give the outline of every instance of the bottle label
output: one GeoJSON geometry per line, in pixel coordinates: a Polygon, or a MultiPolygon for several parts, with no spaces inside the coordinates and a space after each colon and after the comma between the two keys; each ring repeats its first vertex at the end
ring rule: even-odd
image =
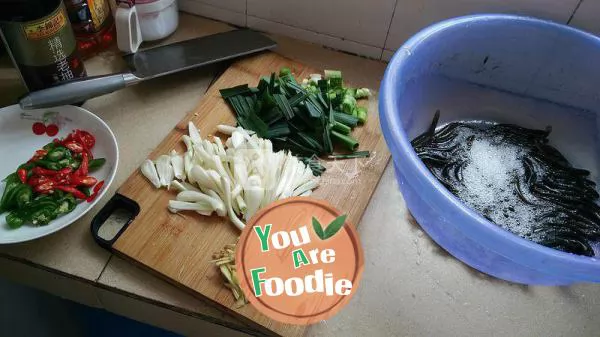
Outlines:
{"type": "Polygon", "coordinates": [[[62,3],[51,13],[43,18],[27,22],[2,22],[1,25],[3,37],[27,87],[30,91],[37,90],[71,79],[85,76],[86,72],[84,66],[79,57],[76,48],[76,41],[67,16],[65,8],[62,3]]]}
{"type": "Polygon", "coordinates": [[[88,0],[88,3],[90,10],[95,29],[99,31],[106,19],[107,19],[110,9],[106,0],[88,0]]]}
{"type": "Polygon", "coordinates": [[[25,35],[28,40],[37,40],[47,38],[55,34],[65,27],[67,21],[63,11],[58,11],[48,17],[38,21],[31,23],[25,24],[23,27],[25,35]]]}

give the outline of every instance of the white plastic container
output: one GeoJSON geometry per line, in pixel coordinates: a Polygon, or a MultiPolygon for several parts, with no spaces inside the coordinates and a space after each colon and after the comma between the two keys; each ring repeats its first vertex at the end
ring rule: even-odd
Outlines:
{"type": "Polygon", "coordinates": [[[134,6],[130,7],[124,4],[120,5],[116,12],[117,43],[120,50],[126,52],[131,53],[136,52],[140,44],[144,41],[152,41],[161,39],[167,37],[175,31],[178,25],[178,10],[176,0],[137,0],[134,6]]]}

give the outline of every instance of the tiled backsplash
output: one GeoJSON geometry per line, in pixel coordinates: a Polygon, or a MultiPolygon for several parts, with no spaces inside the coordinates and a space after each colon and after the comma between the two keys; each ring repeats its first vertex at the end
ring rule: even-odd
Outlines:
{"type": "Polygon", "coordinates": [[[508,13],[532,16],[565,23],[600,35],[600,0],[369,0],[205,0],[178,0],[181,10],[191,13],[262,31],[290,36],[322,45],[372,58],[389,60],[393,54],[409,37],[430,24],[447,18],[476,13],[508,13]]]}

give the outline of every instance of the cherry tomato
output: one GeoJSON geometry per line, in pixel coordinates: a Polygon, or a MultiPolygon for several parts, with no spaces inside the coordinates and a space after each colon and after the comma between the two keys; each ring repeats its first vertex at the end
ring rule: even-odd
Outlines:
{"type": "Polygon", "coordinates": [[[45,130],[47,135],[51,137],[52,137],[58,134],[59,130],[58,126],[55,124],[48,124],[50,125],[46,126],[46,130],[45,130]]]}
{"type": "Polygon", "coordinates": [[[46,132],[46,128],[45,124],[40,122],[37,122],[32,125],[32,130],[35,135],[42,135],[46,132]]]}

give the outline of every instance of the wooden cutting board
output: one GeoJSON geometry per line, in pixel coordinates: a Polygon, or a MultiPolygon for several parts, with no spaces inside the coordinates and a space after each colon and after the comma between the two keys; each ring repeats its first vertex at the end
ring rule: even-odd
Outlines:
{"type": "MultiPolygon", "coordinates": [[[[113,251],[146,267],[175,284],[204,299],[210,300],[260,332],[285,336],[302,336],[306,327],[282,324],[266,317],[249,305],[236,310],[232,294],[224,286],[219,270],[210,262],[213,254],[228,244],[236,242],[240,232],[226,219],[217,217],[206,217],[190,212],[182,216],[170,213],[167,209],[168,202],[175,194],[164,189],[156,190],[138,170],[132,174],[124,185],[117,192],[137,202],[141,211],[112,245],[113,251]]],[[[325,163],[328,169],[322,178],[322,183],[312,196],[328,201],[337,208],[348,213],[350,222],[358,224],[389,160],[390,156],[380,130],[378,117],[377,96],[373,95],[369,101],[369,120],[364,126],[356,128],[353,134],[359,141],[361,150],[368,149],[374,152],[372,157],[325,163]]],[[[322,73],[322,70],[312,69],[274,53],[269,52],[239,61],[231,66],[211,87],[194,110],[188,114],[148,157],[154,159],[175,149],[179,152],[184,152],[184,145],[180,140],[187,132],[188,121],[193,121],[200,130],[203,137],[216,133],[216,125],[221,124],[235,125],[235,121],[231,110],[220,96],[219,89],[231,87],[246,83],[255,86],[261,76],[276,72],[282,67],[289,67],[299,79],[313,73],[322,73]]]]}

